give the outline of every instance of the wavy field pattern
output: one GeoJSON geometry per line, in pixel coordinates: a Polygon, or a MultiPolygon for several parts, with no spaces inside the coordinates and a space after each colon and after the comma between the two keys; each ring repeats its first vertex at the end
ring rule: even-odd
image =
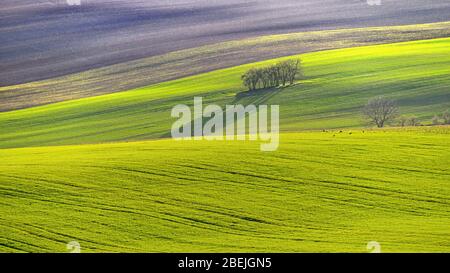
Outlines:
{"type": "Polygon", "coordinates": [[[105,0],[81,1],[81,5],[69,6],[66,1],[2,0],[0,11],[1,22],[0,69],[0,252],[68,252],[68,246],[80,244],[83,252],[368,252],[367,244],[374,241],[380,243],[382,252],[450,252],[450,113],[450,74],[450,2],[446,0],[382,0],[382,5],[368,5],[367,0],[254,0],[250,1],[230,0],[105,0]],[[202,97],[204,105],[280,105],[280,148],[272,152],[261,152],[261,141],[183,141],[171,139],[172,109],[179,104],[191,106],[198,95],[202,97]],[[302,72],[290,86],[247,91],[242,84],[242,75],[252,69],[299,57],[302,72]],[[365,105],[381,96],[393,101],[402,116],[385,122],[386,128],[373,129],[362,113],[365,105]]]}
{"type": "Polygon", "coordinates": [[[5,148],[50,145],[59,145],[141,140],[167,137],[174,119],[170,115],[172,107],[178,104],[193,104],[193,96],[203,96],[206,105],[213,103],[221,105],[242,103],[243,104],[281,104],[280,122],[282,131],[294,131],[310,129],[363,127],[368,123],[361,118],[361,108],[369,98],[380,95],[385,95],[398,101],[403,114],[415,114],[420,118],[430,120],[435,115],[450,107],[450,38],[438,39],[316,52],[286,58],[299,58],[303,60],[305,78],[293,87],[265,91],[253,94],[244,92],[240,78],[243,72],[251,67],[267,65],[283,58],[216,71],[124,92],[76,100],[10,112],[0,113],[0,147],[5,148]]]}
{"type": "Polygon", "coordinates": [[[123,91],[216,70],[269,59],[302,53],[324,50],[419,40],[450,37],[450,22],[439,23],[399,26],[360,28],[318,31],[273,35],[231,41],[182,50],[99,68],[40,81],[0,87],[0,112],[8,111],[87,97],[95,96],[123,91]]]}
{"type": "Polygon", "coordinates": [[[0,157],[9,159],[0,163],[0,185],[2,213],[0,219],[0,251],[36,252],[57,251],[65,252],[66,242],[77,240],[84,251],[168,252],[241,251],[262,252],[344,251],[365,252],[366,243],[374,240],[380,242],[384,251],[429,252],[449,251],[450,245],[450,175],[447,170],[450,163],[450,132],[448,128],[372,131],[359,130],[288,134],[283,134],[280,150],[274,153],[261,153],[257,142],[217,142],[199,141],[183,142],[168,140],[132,143],[0,150],[0,157]]]}

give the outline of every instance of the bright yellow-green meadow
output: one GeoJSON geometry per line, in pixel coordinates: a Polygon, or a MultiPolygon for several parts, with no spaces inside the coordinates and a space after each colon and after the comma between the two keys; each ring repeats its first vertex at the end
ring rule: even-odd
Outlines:
{"type": "Polygon", "coordinates": [[[49,251],[66,252],[66,242],[77,240],[85,252],[324,252],[365,252],[368,241],[379,241],[383,252],[444,252],[450,249],[450,172],[450,128],[435,129],[368,131],[363,130],[293,133],[282,134],[280,150],[270,153],[261,153],[257,142],[216,141],[184,141],[164,140],[130,143],[11,149],[0,150],[1,161],[0,170],[2,204],[0,246],[1,251],[45,252],[49,251]]]}
{"type": "Polygon", "coordinates": [[[66,243],[74,240],[80,243],[83,252],[367,252],[366,246],[369,241],[379,242],[383,252],[450,252],[450,128],[446,126],[430,126],[432,117],[450,108],[450,38],[430,40],[323,51],[287,57],[302,59],[304,75],[294,86],[248,93],[241,84],[240,76],[250,67],[261,66],[281,60],[277,59],[220,70],[128,91],[0,113],[0,252],[67,252],[66,243]],[[178,104],[192,105],[194,96],[202,96],[205,104],[280,104],[280,146],[276,152],[261,152],[259,141],[176,141],[169,138],[171,126],[175,119],[170,114],[172,107],[178,104]],[[380,95],[396,100],[403,115],[417,115],[424,126],[411,128],[388,128],[372,130],[360,111],[368,99],[380,95]]]}

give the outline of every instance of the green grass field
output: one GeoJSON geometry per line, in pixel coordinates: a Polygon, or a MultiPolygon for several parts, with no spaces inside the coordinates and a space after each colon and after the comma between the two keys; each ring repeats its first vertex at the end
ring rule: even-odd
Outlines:
{"type": "Polygon", "coordinates": [[[369,241],[379,241],[383,252],[450,252],[450,126],[432,126],[370,130],[361,114],[361,108],[372,97],[384,95],[397,101],[403,115],[417,115],[423,124],[428,125],[432,117],[450,108],[450,38],[438,39],[314,52],[219,70],[118,93],[68,101],[14,111],[0,113],[0,252],[67,252],[66,244],[76,239],[84,252],[367,252],[366,246],[369,241]],[[169,114],[176,104],[192,105],[194,96],[202,96],[205,104],[280,104],[280,150],[268,153],[260,152],[260,142],[220,141],[178,141],[167,139],[174,119],[169,114]],[[248,93],[242,88],[240,77],[247,69],[294,57],[303,59],[304,76],[294,86],[248,93]]]}
{"type": "Polygon", "coordinates": [[[193,96],[203,96],[205,104],[215,103],[223,106],[228,103],[237,104],[280,104],[281,131],[295,131],[309,129],[362,127],[367,124],[361,115],[361,109],[370,97],[385,95],[397,101],[403,114],[415,114],[428,124],[432,117],[450,107],[450,38],[442,39],[326,51],[299,55],[304,63],[305,78],[295,86],[289,88],[265,91],[254,95],[245,95],[240,79],[241,74],[250,67],[272,63],[278,59],[221,70],[124,92],[59,103],[16,111],[0,113],[0,147],[4,148],[49,145],[58,145],[143,140],[167,136],[174,121],[170,116],[171,108],[178,104],[193,104],[193,96]]]}
{"type": "Polygon", "coordinates": [[[0,170],[1,215],[0,220],[0,251],[37,252],[57,251],[66,252],[66,243],[75,239],[80,243],[83,252],[211,252],[367,252],[366,246],[369,241],[379,241],[383,252],[448,252],[450,248],[450,174],[447,169],[450,164],[450,127],[395,130],[307,132],[281,134],[281,148],[275,153],[261,153],[257,142],[193,141],[160,140],[130,143],[13,149],[0,150],[0,170]]]}

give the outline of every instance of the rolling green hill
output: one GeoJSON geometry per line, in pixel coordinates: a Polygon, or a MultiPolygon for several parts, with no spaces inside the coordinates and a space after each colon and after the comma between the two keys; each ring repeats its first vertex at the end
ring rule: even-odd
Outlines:
{"type": "Polygon", "coordinates": [[[301,53],[323,50],[380,44],[439,38],[450,36],[450,22],[435,23],[400,26],[394,26],[359,28],[335,30],[315,31],[266,36],[237,40],[177,51],[166,54],[113,65],[41,81],[9,86],[0,87],[0,112],[8,111],[41,105],[122,91],[216,70],[259,61],[301,53]]]}
{"type": "Polygon", "coordinates": [[[369,98],[384,95],[397,101],[403,115],[415,114],[426,124],[436,114],[450,108],[450,38],[438,39],[314,52],[219,70],[122,92],[0,113],[0,252],[67,252],[66,244],[74,240],[80,243],[83,252],[365,252],[369,241],[379,241],[383,252],[448,252],[450,248],[450,180],[450,126],[428,126],[409,128],[366,129],[367,123],[361,116],[361,108],[369,98]],[[192,105],[194,96],[202,96],[205,104],[280,104],[280,150],[268,153],[260,152],[260,142],[241,141],[175,141],[167,138],[174,120],[169,113],[176,104],[192,105]],[[248,68],[267,65],[287,58],[302,58],[305,76],[292,87],[246,92],[241,84],[240,77],[248,68]]]}
{"type": "Polygon", "coordinates": [[[161,140],[131,143],[11,149],[0,149],[0,169],[0,252],[67,252],[66,243],[75,240],[80,243],[82,252],[290,252],[367,252],[366,246],[369,241],[379,241],[383,252],[447,252],[450,248],[450,174],[447,169],[450,164],[450,127],[426,127],[416,129],[364,131],[360,130],[344,131],[289,133],[282,134],[280,150],[272,153],[259,152],[259,142],[187,141],[161,140]]]}
{"type": "Polygon", "coordinates": [[[170,117],[171,108],[178,104],[192,104],[195,95],[204,97],[204,104],[215,103],[221,105],[232,103],[281,104],[281,131],[293,131],[309,129],[361,127],[366,125],[360,114],[360,110],[370,97],[384,95],[397,100],[403,114],[415,114],[425,121],[450,106],[450,38],[411,42],[334,50],[304,54],[287,58],[299,57],[303,60],[305,77],[295,86],[283,89],[270,90],[254,93],[245,93],[240,81],[241,74],[250,67],[266,65],[281,59],[278,59],[220,70],[124,92],[70,101],[10,112],[0,113],[0,147],[4,148],[49,145],[58,145],[143,140],[167,136],[174,119],[170,117]]]}

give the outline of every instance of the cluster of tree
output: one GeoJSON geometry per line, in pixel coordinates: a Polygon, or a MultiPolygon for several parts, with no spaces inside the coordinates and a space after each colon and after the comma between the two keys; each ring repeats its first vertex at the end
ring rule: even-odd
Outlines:
{"type": "Polygon", "coordinates": [[[264,89],[274,87],[290,85],[294,84],[296,77],[301,73],[300,65],[301,61],[298,59],[292,60],[283,61],[267,67],[261,68],[253,68],[247,71],[242,77],[243,84],[247,87],[249,91],[260,89],[264,89]]]}
{"type": "Polygon", "coordinates": [[[440,115],[435,115],[432,120],[433,125],[438,125],[442,124],[446,125],[450,124],[450,114],[449,110],[446,110],[443,114],[439,116],[440,115]],[[441,121],[442,119],[442,123],[441,121]]]}
{"type": "MultiPolygon", "coordinates": [[[[432,121],[432,125],[449,125],[450,123],[450,114],[449,110],[446,110],[445,112],[440,115],[436,115],[432,118],[431,123],[432,121]]],[[[419,120],[416,116],[408,116],[410,117],[401,116],[399,119],[399,125],[403,127],[404,126],[420,126],[421,124],[419,120]]]]}
{"type": "Polygon", "coordinates": [[[400,116],[399,121],[399,126],[403,127],[408,126],[420,126],[421,124],[418,118],[419,117],[413,116],[400,116]]]}
{"type": "MultiPolygon", "coordinates": [[[[363,114],[375,125],[380,128],[384,127],[387,122],[391,122],[395,120],[399,115],[399,111],[398,107],[394,101],[383,97],[377,97],[369,100],[367,104],[363,107],[363,114]]],[[[420,126],[421,124],[419,120],[416,116],[401,116],[398,118],[399,126],[403,127],[406,126],[420,126]]],[[[448,109],[441,115],[436,115],[432,120],[432,125],[446,124],[450,124],[450,113],[448,109]]]]}

